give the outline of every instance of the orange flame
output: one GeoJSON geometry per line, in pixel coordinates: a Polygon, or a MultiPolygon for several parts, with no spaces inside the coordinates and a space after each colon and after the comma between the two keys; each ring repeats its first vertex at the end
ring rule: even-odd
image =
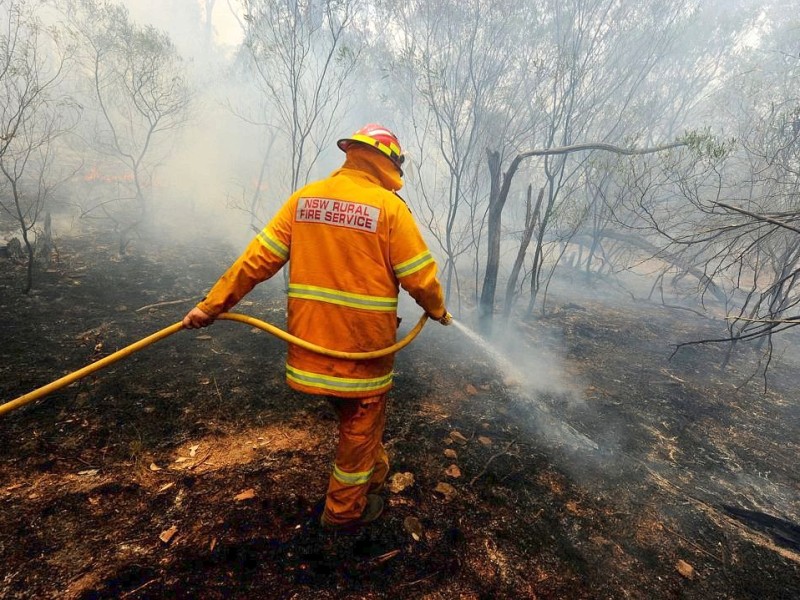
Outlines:
{"type": "Polygon", "coordinates": [[[110,175],[101,173],[97,166],[93,166],[84,174],[84,181],[89,182],[102,182],[106,183],[121,182],[129,182],[133,181],[133,174],[129,172],[119,175],[110,175]]]}

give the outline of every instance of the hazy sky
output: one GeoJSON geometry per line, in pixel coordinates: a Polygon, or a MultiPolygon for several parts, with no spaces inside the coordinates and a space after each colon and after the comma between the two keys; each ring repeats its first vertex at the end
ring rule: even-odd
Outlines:
{"type": "MultiPolygon", "coordinates": [[[[151,24],[170,33],[182,53],[190,54],[197,41],[196,21],[199,17],[204,19],[204,0],[122,0],[130,12],[131,16],[136,22],[151,24]]],[[[215,41],[222,46],[235,46],[241,38],[241,30],[237,21],[233,15],[228,0],[217,0],[213,14],[213,22],[215,33],[215,41]]]]}

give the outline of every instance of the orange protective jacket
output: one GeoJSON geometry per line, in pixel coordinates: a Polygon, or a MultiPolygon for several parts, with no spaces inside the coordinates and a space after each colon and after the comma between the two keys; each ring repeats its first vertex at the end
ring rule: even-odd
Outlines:
{"type": "MultiPolygon", "coordinates": [[[[443,292],[436,275],[436,264],[406,204],[393,192],[403,185],[399,174],[389,161],[368,148],[350,147],[344,165],[326,179],[310,184],[295,192],[197,306],[212,317],[231,308],[258,283],[271,277],[289,260],[288,329],[291,334],[328,349],[353,352],[375,351],[391,345],[396,341],[398,292],[401,285],[427,313],[437,319],[445,314],[443,292]]],[[[289,344],[286,368],[287,383],[294,389],[309,393],[356,398],[380,395],[392,387],[394,356],[361,361],[354,361],[323,356],[289,344]]]]}

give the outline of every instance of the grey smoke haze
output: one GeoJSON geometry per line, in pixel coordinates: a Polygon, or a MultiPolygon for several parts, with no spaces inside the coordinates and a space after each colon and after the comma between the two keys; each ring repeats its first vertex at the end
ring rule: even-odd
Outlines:
{"type": "MultiPolygon", "coordinates": [[[[642,278],[636,297],[655,294],[718,318],[736,314],[775,318],[791,313],[798,301],[797,292],[778,289],[781,276],[795,265],[796,233],[778,228],[752,245],[758,224],[713,204],[721,199],[759,214],[793,214],[798,117],[796,18],[792,3],[742,1],[538,2],[475,3],[451,13],[447,5],[348,1],[352,12],[326,12],[326,2],[298,3],[286,16],[268,12],[278,5],[254,1],[126,0],[132,23],[166,31],[182,59],[170,74],[185,78],[191,99],[183,122],[152,136],[144,195],[160,228],[179,240],[219,238],[241,249],[295,187],[335,170],[343,158],[334,141],[367,121],[384,122],[397,131],[409,157],[404,195],[421,223],[440,265],[452,307],[477,304],[476,315],[513,311],[531,313],[545,307],[551,280],[573,271],[606,276],[620,285],[631,285],[618,275],[633,272],[642,278]],[[541,156],[552,148],[602,142],[618,149],[651,149],[678,143],[686,146],[631,156],[605,149],[541,156]],[[719,246],[703,245],[708,230],[718,231],[719,246]],[[296,23],[289,38],[284,23],[296,23]],[[784,148],[775,160],[772,148],[784,148]]],[[[119,178],[124,170],[109,152],[110,129],[92,97],[86,51],[78,51],[64,77],[84,105],[74,148],[87,169],[119,178]],[[99,137],[104,144],[92,149],[91,138],[99,137]]],[[[82,218],[129,191],[119,182],[116,189],[80,189],[82,218]]],[[[754,324],[739,320],[730,333],[751,331],[754,324]]]]}
{"type": "MultiPolygon", "coordinates": [[[[166,31],[170,36],[183,56],[195,87],[190,122],[174,138],[169,156],[159,168],[158,185],[154,193],[156,201],[164,209],[162,225],[173,220],[180,224],[175,234],[178,238],[191,237],[200,232],[228,241],[236,248],[242,248],[252,236],[255,223],[265,222],[293,189],[286,182],[288,151],[284,141],[267,139],[266,134],[276,131],[274,122],[264,127],[264,116],[252,74],[244,73],[240,64],[245,10],[240,2],[205,2],[198,0],[124,0],[134,21],[166,31]],[[260,204],[255,216],[246,213],[263,162],[266,166],[262,182],[260,204]],[[206,7],[209,3],[213,8],[210,47],[205,37],[206,7]]],[[[312,150],[320,153],[316,163],[300,183],[322,177],[341,164],[343,156],[333,143],[337,138],[349,134],[367,121],[380,121],[396,127],[393,111],[368,95],[354,94],[346,100],[350,109],[331,125],[326,145],[312,150]]]]}
{"type": "MultiPolygon", "coordinates": [[[[473,305],[479,321],[493,315],[545,313],[552,282],[580,272],[624,286],[640,276],[636,297],[655,296],[720,319],[730,335],[752,335],[762,321],[790,315],[800,300],[795,290],[780,281],[797,264],[796,233],[778,223],[764,236],[759,215],[795,215],[798,114],[796,13],[792,2],[718,1],[559,2],[552,0],[468,4],[457,11],[446,5],[415,2],[271,3],[248,0],[128,0],[129,19],[136,30],[151,36],[150,26],[167,33],[181,58],[164,49],[166,69],[154,80],[185,84],[188,101],[179,119],[143,142],[147,119],[124,121],[137,102],[126,98],[121,78],[114,92],[111,78],[133,70],[100,62],[102,101],[91,79],[92,44],[120,42],[120,31],[100,32],[125,16],[98,20],[91,10],[72,12],[70,0],[59,0],[59,24],[75,36],[54,98],[70,99],[81,119],[63,124],[72,164],[59,165],[61,175],[76,167],[86,184],[69,190],[84,222],[118,231],[141,226],[121,205],[135,196],[162,230],[178,240],[219,238],[240,249],[294,189],[335,169],[343,159],[334,141],[367,121],[384,122],[398,133],[409,158],[403,195],[413,209],[438,260],[454,313],[473,305]],[[131,163],[144,148],[141,191],[133,190],[131,163]],[[106,214],[120,202],[119,214],[106,214]]],[[[115,60],[128,60],[123,43],[115,60]]]]}
{"type": "MultiPolygon", "coordinates": [[[[398,132],[409,157],[404,195],[424,228],[450,289],[451,305],[477,303],[486,266],[487,210],[490,191],[487,151],[502,152],[501,175],[516,153],[537,148],[598,141],[643,148],[673,141],[689,131],[713,134],[696,142],[702,154],[673,153],[636,159],[596,153],[521,162],[502,215],[497,306],[503,306],[506,284],[526,224],[525,188],[545,189],[539,222],[516,284],[514,310],[545,301],[549,275],[575,262],[573,269],[605,273],[639,299],[653,295],[654,281],[664,282],[654,295],[721,319],[743,300],[734,269],[689,250],[677,259],[654,229],[688,240],[709,227],[726,227],[733,215],[709,211],[708,199],[723,197],[748,201],[755,212],[792,208],[771,185],[742,175],[742,167],[760,156],[757,148],[747,157],[738,146],[728,148],[727,163],[713,163],[711,146],[734,136],[758,146],[757,128],[793,127],[798,67],[775,59],[796,54],[797,5],[775,2],[683,1],[624,3],[603,14],[604,1],[585,3],[587,30],[609,36],[593,45],[569,45],[582,31],[574,16],[578,3],[528,2],[469,8],[482,26],[477,32],[441,7],[409,3],[351,22],[338,47],[359,56],[353,71],[341,81],[341,103],[330,110],[309,139],[298,183],[324,176],[342,162],[333,141],[367,121],[383,121],[398,132]],[[390,23],[391,33],[362,46],[358,34],[376,34],[375,23],[390,23]],[[718,275],[713,285],[681,270],[694,261],[697,270],[718,275]],[[458,48],[475,50],[483,61],[470,63],[458,48]],[[571,77],[578,83],[568,91],[552,84],[571,77]],[[777,107],[771,115],[759,112],[767,99],[777,107]],[[718,285],[729,298],[722,302],[712,294],[718,285]],[[535,299],[531,299],[533,279],[542,280],[535,299]],[[721,172],[723,185],[712,175],[721,172]]],[[[169,151],[157,170],[153,194],[162,226],[175,224],[174,235],[181,239],[215,236],[241,249],[291,191],[292,143],[242,41],[244,26],[255,25],[257,3],[180,0],[127,0],[132,20],[166,30],[183,56],[195,92],[188,122],[168,139],[169,151]],[[205,10],[213,6],[211,28],[207,27],[205,10]]],[[[528,384],[580,398],[571,379],[562,373],[560,343],[552,340],[547,350],[524,366],[528,384]]],[[[310,46],[307,65],[316,69],[330,43],[318,36],[310,46]]],[[[777,255],[797,240],[785,231],[785,241],[777,234],[763,254],[777,255]]],[[[312,27],[324,2],[301,5],[312,27]]],[[[585,287],[578,278],[575,291],[600,299],[601,289],[585,287]]],[[[532,356],[530,348],[504,347],[513,356],[532,356]]],[[[256,58],[262,68],[275,66],[264,53],[256,58]]],[[[562,298],[572,293],[562,278],[559,291],[562,298]]],[[[779,351],[792,352],[787,341],[776,341],[779,351]]],[[[740,264],[751,271],[757,256],[740,264]]],[[[462,319],[481,311],[463,308],[462,319]]],[[[769,281],[769,273],[747,275],[769,281]]],[[[734,248],[727,266],[736,263],[734,248]]]]}
{"type": "MultiPolygon", "coordinates": [[[[542,400],[555,398],[564,410],[591,418],[593,407],[585,393],[590,382],[565,371],[564,343],[549,331],[516,327],[519,320],[547,315],[552,304],[621,304],[623,298],[648,299],[715,319],[715,337],[756,335],[763,324],[797,316],[800,255],[797,230],[800,151],[800,3],[757,0],[512,0],[466,3],[341,1],[355,10],[324,15],[325,1],[300,2],[292,45],[274,25],[292,20],[258,12],[268,3],[240,0],[126,0],[132,22],[166,31],[183,59],[170,82],[185,77],[191,92],[185,122],[153,137],[146,195],[159,235],[190,244],[222,240],[234,251],[241,250],[295,187],[335,170],[343,158],[334,141],[368,121],[383,122],[397,132],[409,158],[403,191],[441,267],[451,312],[475,330],[494,320],[495,348],[473,337],[475,363],[487,362],[508,378],[518,403],[526,403],[546,442],[569,441],[571,424],[542,400]],[[605,144],[602,149],[566,151],[578,144],[605,144]],[[204,11],[212,5],[214,18],[209,28],[204,11]],[[287,57],[304,57],[287,70],[287,57]]],[[[62,137],[69,160],[62,173],[83,163],[72,189],[81,206],[61,205],[56,228],[88,222],[110,236],[128,225],[124,211],[103,222],[99,208],[131,193],[130,179],[93,96],[85,47],[68,63],[59,100],[74,92],[81,101],[81,121],[62,137]],[[115,182],[102,185],[86,179],[93,170],[115,182]]],[[[745,489],[767,510],[772,497],[784,515],[798,514],[791,481],[778,481],[729,461],[716,471],[699,473],[732,494],[745,489]]],[[[756,345],[739,342],[727,366],[724,392],[749,377],[754,354],[764,368],[771,357],[798,361],[795,331],[771,335],[766,328],[756,345]]],[[[599,449],[611,452],[644,435],[609,425],[599,449]]],[[[671,424],[650,423],[649,435],[669,437],[671,424]]],[[[402,315],[408,324],[418,312],[405,298],[402,315]]],[[[124,97],[107,104],[125,116],[124,97]]],[[[651,393],[668,404],[669,394],[654,388],[651,393]]],[[[722,447],[718,452],[721,464],[733,453],[722,447]]],[[[17,234],[5,221],[2,236],[17,234]]],[[[664,347],[681,339],[655,340],[664,347]]],[[[579,425],[573,439],[581,446],[579,425]]]]}

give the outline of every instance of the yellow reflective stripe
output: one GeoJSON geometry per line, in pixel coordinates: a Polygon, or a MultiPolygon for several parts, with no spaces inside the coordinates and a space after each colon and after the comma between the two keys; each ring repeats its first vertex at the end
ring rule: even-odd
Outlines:
{"type": "Polygon", "coordinates": [[[342,484],[352,486],[365,484],[369,482],[373,473],[374,468],[364,472],[354,472],[350,473],[342,470],[334,463],[333,477],[342,484]]]}
{"type": "Polygon", "coordinates": [[[375,391],[385,387],[391,383],[393,379],[393,371],[381,377],[364,379],[346,378],[324,375],[301,370],[293,367],[287,364],[286,369],[287,379],[306,386],[333,391],[340,391],[344,392],[357,391],[375,391]]]}
{"type": "Polygon", "coordinates": [[[288,247],[269,234],[265,228],[258,234],[257,238],[261,243],[265,247],[280,258],[286,260],[289,256],[289,251],[288,247]]]}
{"type": "Polygon", "coordinates": [[[408,260],[393,267],[395,275],[399,278],[412,274],[420,270],[435,261],[429,251],[426,251],[408,260]]]}
{"type": "Polygon", "coordinates": [[[354,134],[350,139],[364,143],[377,148],[389,157],[399,157],[400,153],[400,148],[393,142],[389,147],[378,140],[369,136],[361,134],[354,134]]]}
{"type": "Polygon", "coordinates": [[[358,308],[376,311],[391,312],[396,310],[398,301],[396,297],[380,297],[351,293],[323,287],[289,283],[288,296],[292,298],[315,300],[354,308],[358,308]]]}

